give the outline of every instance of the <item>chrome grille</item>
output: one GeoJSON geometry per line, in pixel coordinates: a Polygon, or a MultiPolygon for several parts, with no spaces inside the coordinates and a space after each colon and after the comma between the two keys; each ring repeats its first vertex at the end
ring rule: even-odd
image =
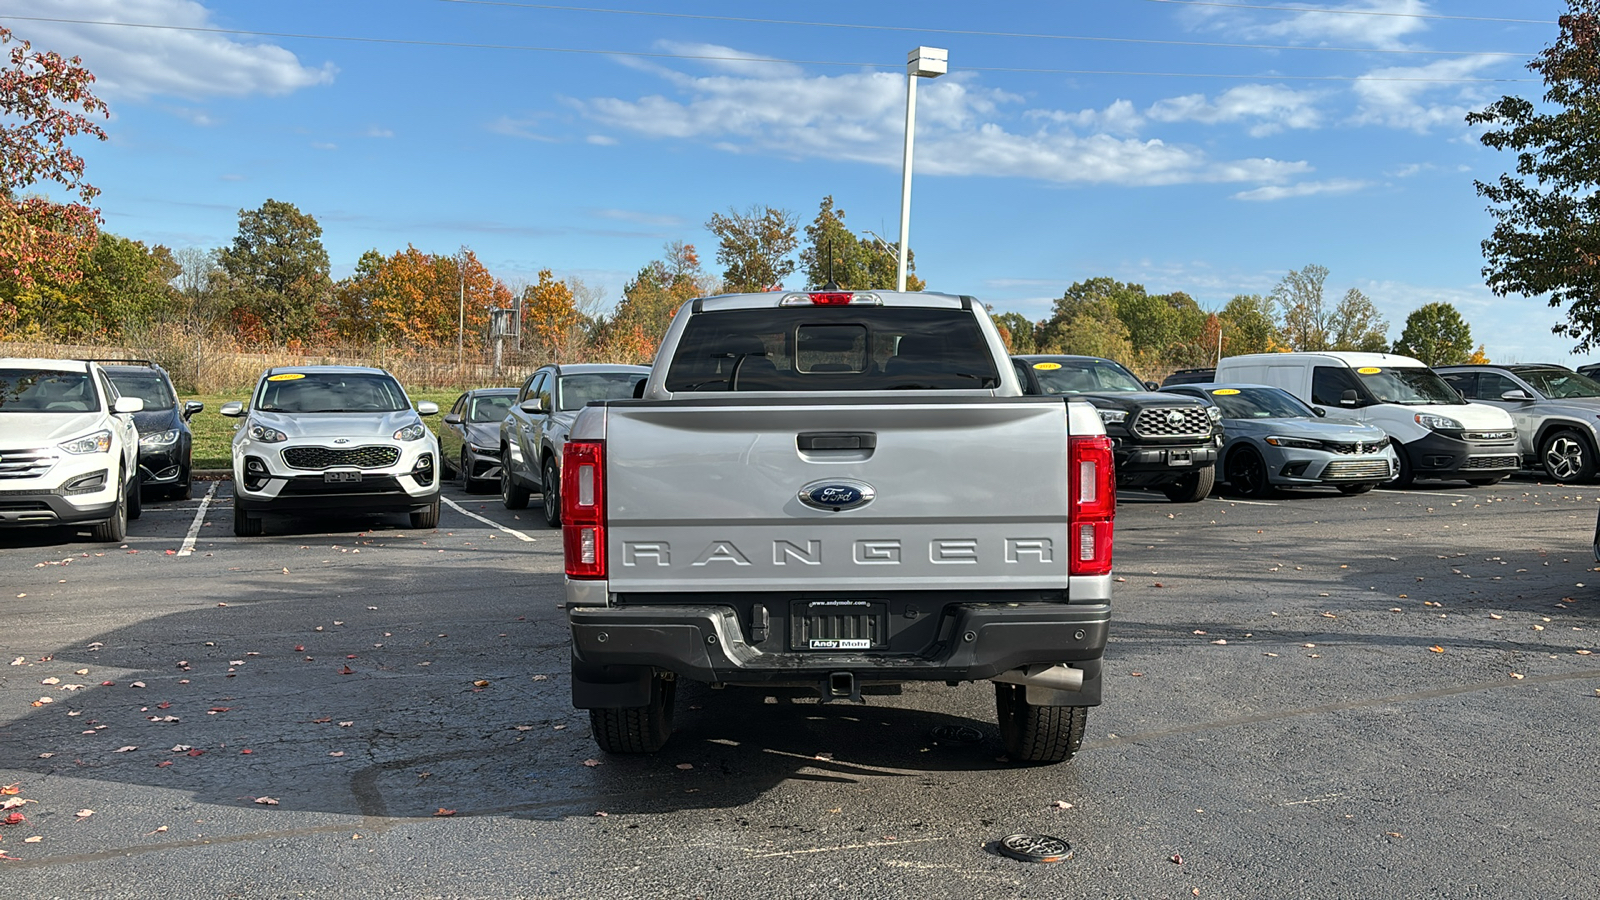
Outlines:
{"type": "Polygon", "coordinates": [[[1389,478],[1392,473],[1387,459],[1354,459],[1332,461],[1325,468],[1323,474],[1324,480],[1376,480],[1389,478]]]}
{"type": "Polygon", "coordinates": [[[377,445],[352,448],[334,448],[306,446],[289,448],[283,451],[283,458],[286,464],[293,468],[308,470],[320,470],[337,467],[354,467],[362,469],[377,469],[394,465],[399,459],[399,450],[392,446],[377,445]]]}
{"type": "Polygon", "coordinates": [[[1205,407],[1188,407],[1146,408],[1138,412],[1130,428],[1139,437],[1203,437],[1211,433],[1211,423],[1205,407]]]}
{"type": "Polygon", "coordinates": [[[37,477],[46,473],[54,464],[56,457],[54,450],[42,449],[28,449],[24,450],[0,450],[0,479],[16,479],[37,477]]]}
{"type": "Polygon", "coordinates": [[[1520,457],[1513,455],[1508,456],[1470,456],[1463,465],[1462,469],[1514,469],[1520,467],[1520,457]]]}
{"type": "Polygon", "coordinates": [[[1327,441],[1323,442],[1323,448],[1330,452],[1342,454],[1368,454],[1381,452],[1390,445],[1391,441],[1389,437],[1385,437],[1376,441],[1360,442],[1339,442],[1327,441]]]}
{"type": "Polygon", "coordinates": [[[1463,439],[1470,441],[1499,441],[1510,440],[1515,437],[1515,431],[1496,431],[1492,432],[1463,432],[1463,439]]]}

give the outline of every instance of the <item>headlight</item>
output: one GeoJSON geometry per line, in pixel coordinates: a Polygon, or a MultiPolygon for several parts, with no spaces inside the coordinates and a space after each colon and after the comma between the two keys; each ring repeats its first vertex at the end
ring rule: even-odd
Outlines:
{"type": "Polygon", "coordinates": [[[492,447],[480,446],[476,444],[470,444],[471,449],[475,452],[482,454],[498,454],[500,448],[496,447],[492,447]]]}
{"type": "Polygon", "coordinates": [[[1425,413],[1419,413],[1414,416],[1415,423],[1434,431],[1461,430],[1464,426],[1457,421],[1448,417],[1425,413]]]}
{"type": "Polygon", "coordinates": [[[1117,424],[1124,423],[1129,415],[1126,411],[1117,410],[1101,409],[1097,408],[1096,411],[1104,424],[1117,424]]]}
{"type": "Polygon", "coordinates": [[[1279,447],[1309,449],[1322,449],[1321,441],[1288,437],[1270,436],[1264,439],[1268,444],[1279,447]]]}
{"type": "Polygon", "coordinates": [[[103,430],[59,445],[61,449],[69,453],[79,455],[99,452],[104,453],[110,450],[112,439],[112,433],[108,430],[103,430]]]}
{"type": "Polygon", "coordinates": [[[403,428],[395,432],[393,436],[395,440],[410,441],[420,440],[428,433],[428,429],[422,424],[418,423],[403,428]]]}
{"type": "Polygon", "coordinates": [[[168,430],[163,432],[142,435],[139,442],[141,446],[164,446],[172,444],[178,441],[180,434],[179,430],[168,430]]]}
{"type": "Polygon", "coordinates": [[[1213,423],[1218,422],[1222,419],[1222,410],[1218,407],[1212,406],[1207,408],[1207,414],[1209,418],[1213,423]]]}
{"type": "Polygon", "coordinates": [[[287,441],[287,435],[279,430],[260,424],[251,424],[249,434],[252,439],[265,443],[273,443],[287,441]]]}

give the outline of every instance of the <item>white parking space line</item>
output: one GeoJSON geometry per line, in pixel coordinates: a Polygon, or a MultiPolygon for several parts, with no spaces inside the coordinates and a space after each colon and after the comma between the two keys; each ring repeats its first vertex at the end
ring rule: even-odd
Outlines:
{"type": "Polygon", "coordinates": [[[186,557],[193,553],[198,534],[203,524],[210,503],[215,495],[219,482],[212,482],[206,494],[202,499],[194,519],[183,543],[176,555],[180,557],[186,557]]]}
{"type": "Polygon", "coordinates": [[[1458,499],[1476,499],[1484,495],[1465,495],[1452,493],[1399,489],[1378,488],[1377,490],[1387,493],[1406,494],[1414,496],[1437,497],[1442,497],[1458,499]]]}
{"type": "Polygon", "coordinates": [[[1253,501],[1212,496],[1207,499],[1217,502],[1251,505],[1268,506],[1276,506],[1281,504],[1275,502],[1253,501]]]}
{"type": "Polygon", "coordinates": [[[511,535],[525,542],[536,542],[536,539],[512,528],[507,527],[467,510],[448,498],[441,497],[442,502],[460,513],[490,526],[500,531],[511,535]]]}

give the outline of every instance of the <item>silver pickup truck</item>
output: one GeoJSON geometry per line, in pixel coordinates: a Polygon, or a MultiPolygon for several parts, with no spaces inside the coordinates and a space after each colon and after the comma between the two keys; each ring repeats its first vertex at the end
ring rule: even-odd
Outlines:
{"type": "Polygon", "coordinates": [[[579,413],[565,446],[560,493],[575,708],[590,709],[594,739],[608,753],[652,752],[669,739],[677,679],[722,685],[814,688],[824,700],[861,700],[863,686],[993,681],[1002,740],[1014,761],[1053,762],[1071,758],[1082,742],[1087,707],[1101,703],[1101,662],[1108,629],[1114,489],[1112,449],[1094,408],[1080,400],[1023,395],[1001,340],[983,305],[968,297],[918,293],[819,291],[730,295],[693,300],[675,314],[640,399],[591,403],[579,413]]]}

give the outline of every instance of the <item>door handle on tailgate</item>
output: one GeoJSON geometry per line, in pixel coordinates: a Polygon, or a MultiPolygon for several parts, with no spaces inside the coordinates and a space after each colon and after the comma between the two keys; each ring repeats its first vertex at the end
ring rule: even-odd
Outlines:
{"type": "Polygon", "coordinates": [[[803,451],[852,450],[874,450],[876,445],[876,434],[871,432],[816,432],[812,433],[798,433],[797,438],[797,447],[803,451]]]}

